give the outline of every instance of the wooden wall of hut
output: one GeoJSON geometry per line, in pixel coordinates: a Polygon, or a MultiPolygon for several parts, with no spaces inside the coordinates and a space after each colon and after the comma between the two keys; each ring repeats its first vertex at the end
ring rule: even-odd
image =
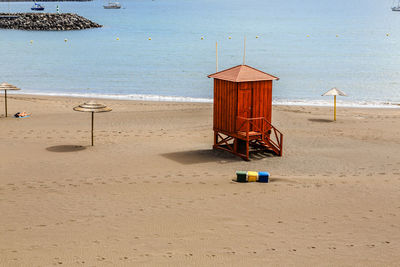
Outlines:
{"type": "MultiPolygon", "coordinates": [[[[239,83],[239,88],[247,88],[251,89],[252,96],[251,105],[251,114],[247,118],[257,118],[262,117],[266,118],[271,123],[272,115],[272,81],[255,81],[253,82],[239,83]]],[[[254,124],[258,126],[260,130],[262,126],[262,121],[255,121],[254,124]]],[[[242,104],[239,101],[238,105],[242,104]]]]}
{"type": "MultiPolygon", "coordinates": [[[[242,121],[236,117],[255,118],[264,117],[271,122],[272,116],[272,81],[266,81],[244,82],[237,83],[233,82],[216,79],[214,79],[214,129],[216,129],[230,133],[235,133],[241,125],[242,121]]],[[[263,122],[259,121],[254,124],[259,124],[259,128],[263,122]]]]}
{"type": "Polygon", "coordinates": [[[214,79],[214,129],[216,129],[230,133],[235,132],[237,112],[237,93],[238,83],[216,79],[214,79]]]}

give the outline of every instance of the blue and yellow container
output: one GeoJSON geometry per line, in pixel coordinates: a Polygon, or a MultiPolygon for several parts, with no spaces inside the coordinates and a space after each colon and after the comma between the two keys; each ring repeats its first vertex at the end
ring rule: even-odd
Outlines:
{"type": "Polygon", "coordinates": [[[268,172],[264,172],[246,171],[236,171],[236,180],[233,181],[244,183],[249,182],[253,182],[268,183],[270,174],[268,172]]]}
{"type": "Polygon", "coordinates": [[[258,175],[258,182],[263,183],[267,183],[269,182],[269,178],[270,174],[267,172],[259,172],[258,175]]]}
{"type": "Polygon", "coordinates": [[[258,179],[258,172],[250,171],[248,171],[247,174],[247,181],[250,182],[256,182],[258,179]]]}

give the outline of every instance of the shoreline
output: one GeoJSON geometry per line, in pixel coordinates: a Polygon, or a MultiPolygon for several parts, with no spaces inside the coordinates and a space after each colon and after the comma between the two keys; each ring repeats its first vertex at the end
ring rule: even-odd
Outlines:
{"type": "MultiPolygon", "coordinates": [[[[151,95],[139,94],[121,95],[99,94],[51,93],[40,93],[30,92],[24,93],[26,92],[8,92],[8,95],[40,96],[45,97],[60,97],[83,98],[89,98],[111,100],[137,101],[154,102],[188,103],[213,103],[213,99],[209,98],[199,98],[179,96],[171,96],[151,95]]],[[[385,101],[356,101],[358,102],[343,101],[339,99],[337,102],[337,107],[346,108],[361,108],[376,109],[400,109],[400,103],[389,103],[385,101]]],[[[332,101],[328,97],[327,100],[285,100],[273,99],[273,106],[293,106],[316,107],[332,107],[332,101]]]]}

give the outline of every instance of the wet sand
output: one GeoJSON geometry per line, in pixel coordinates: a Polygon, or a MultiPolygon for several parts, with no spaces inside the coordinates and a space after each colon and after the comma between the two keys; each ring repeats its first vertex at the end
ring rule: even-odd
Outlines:
{"type": "Polygon", "coordinates": [[[370,109],[338,108],[338,122],[332,122],[332,109],[323,107],[273,106],[273,124],[284,133],[284,156],[257,155],[249,163],[224,152],[211,150],[213,141],[211,104],[98,100],[114,108],[112,112],[95,114],[95,147],[90,147],[90,113],[73,112],[72,107],[85,101],[78,98],[10,95],[9,100],[9,114],[19,111],[33,112],[30,119],[3,118],[4,97],[0,101],[0,266],[49,266],[54,265],[81,266],[296,266],[396,266],[400,260],[400,109],[370,109]],[[267,184],[252,183],[238,184],[231,181],[237,169],[271,172],[271,182],[267,184]]]}

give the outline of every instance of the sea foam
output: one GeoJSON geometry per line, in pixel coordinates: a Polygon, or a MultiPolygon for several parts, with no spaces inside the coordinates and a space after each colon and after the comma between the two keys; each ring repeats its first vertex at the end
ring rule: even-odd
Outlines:
{"type": "MultiPolygon", "coordinates": [[[[172,102],[181,102],[204,103],[212,103],[214,99],[208,98],[199,98],[179,96],[145,95],[147,94],[112,94],[76,93],[52,93],[32,92],[28,92],[16,92],[13,94],[45,95],[43,96],[56,96],[67,97],[105,99],[124,100],[147,101],[172,102]]],[[[387,101],[350,101],[338,100],[336,106],[343,107],[372,108],[400,108],[400,103],[387,101]]],[[[273,105],[303,106],[333,106],[333,100],[324,99],[318,100],[297,99],[293,100],[289,99],[273,99],[273,105]]]]}

